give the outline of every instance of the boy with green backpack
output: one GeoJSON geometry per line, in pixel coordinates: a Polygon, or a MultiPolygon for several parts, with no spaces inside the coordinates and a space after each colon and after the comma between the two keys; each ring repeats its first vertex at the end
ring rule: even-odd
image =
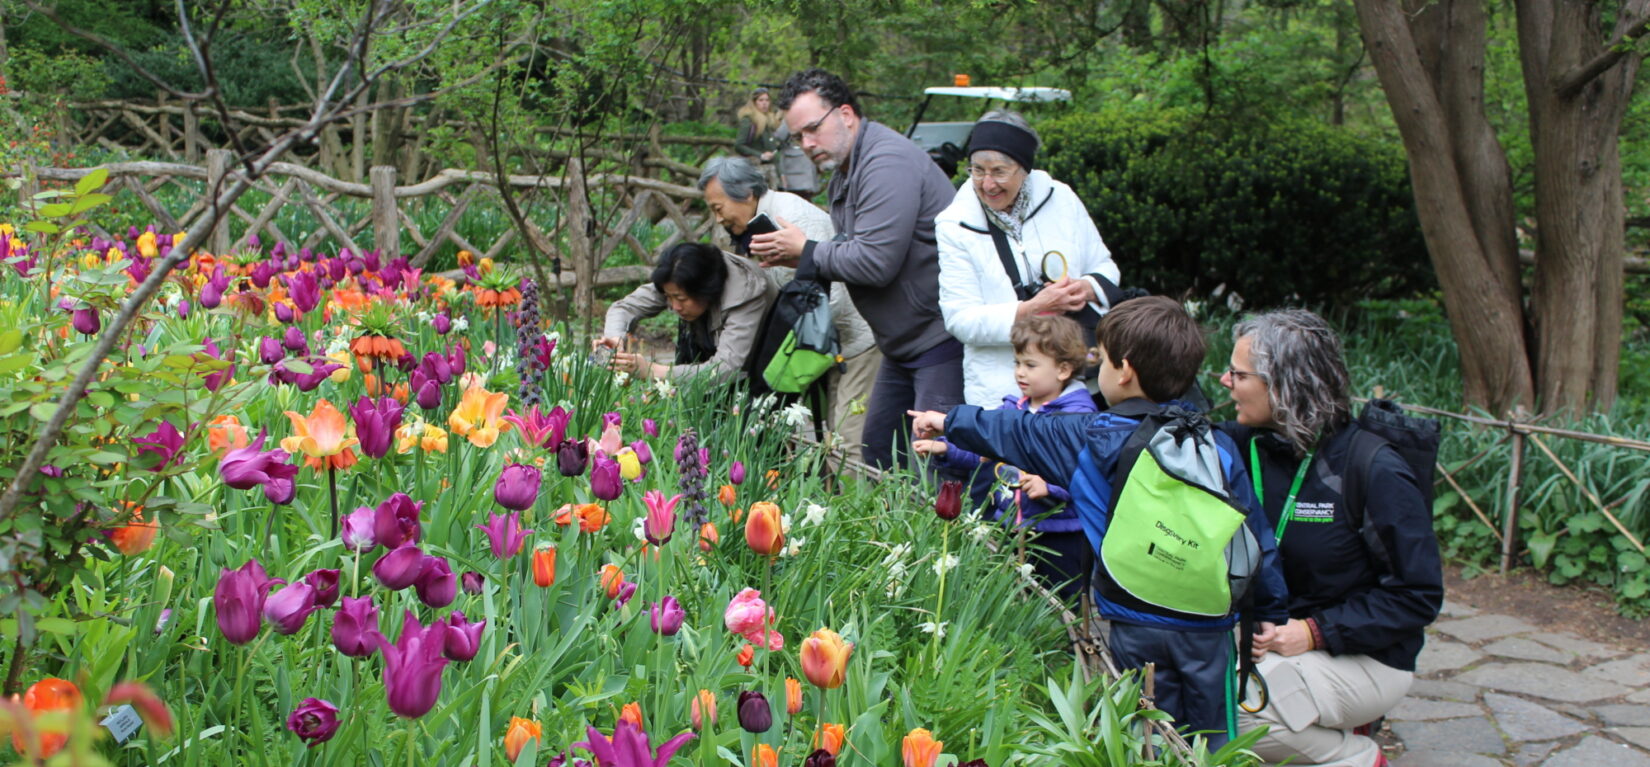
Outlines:
{"type": "Polygon", "coordinates": [[[1111,623],[1107,646],[1123,669],[1155,664],[1157,704],[1189,732],[1206,732],[1212,750],[1236,735],[1236,666],[1233,629],[1240,617],[1266,625],[1287,621],[1287,596],[1270,524],[1258,505],[1234,443],[1177,396],[1190,389],[1207,350],[1201,329],[1175,300],[1149,296],[1118,304],[1102,319],[1095,334],[1100,353],[1099,386],[1111,408],[1099,414],[1033,418],[1021,411],[959,406],[948,414],[912,412],[919,439],[945,435],[952,444],[1014,464],[1068,488],[1096,558],[1093,595],[1098,612],[1111,623]]]}

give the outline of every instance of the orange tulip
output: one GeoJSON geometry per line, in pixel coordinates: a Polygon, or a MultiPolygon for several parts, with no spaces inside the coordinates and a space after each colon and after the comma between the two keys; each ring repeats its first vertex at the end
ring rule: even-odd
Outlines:
{"type": "Polygon", "coordinates": [[[780,474],[777,469],[770,469],[765,472],[766,483],[769,490],[777,490],[779,481],[780,474]]]}
{"type": "Polygon", "coordinates": [[[784,537],[780,509],[770,502],[760,502],[751,505],[746,523],[745,534],[747,544],[755,552],[768,556],[776,556],[784,547],[784,537]]]}
{"type": "Polygon", "coordinates": [[[703,730],[707,718],[709,724],[714,725],[717,718],[716,702],[713,694],[707,689],[701,689],[692,701],[690,715],[693,728],[697,730],[703,730]]]}
{"type": "Polygon", "coordinates": [[[839,754],[845,738],[845,732],[842,725],[833,723],[823,723],[814,735],[813,748],[818,749],[822,748],[834,756],[839,754]]]}
{"type": "Polygon", "coordinates": [[[902,750],[904,767],[932,767],[943,749],[943,742],[935,740],[927,729],[918,728],[913,730],[902,740],[902,750]]]}
{"type": "Polygon", "coordinates": [[[753,750],[750,767],[778,767],[778,756],[774,749],[769,744],[757,744],[753,750]]]}
{"type": "Polygon", "coordinates": [[[540,724],[534,721],[517,717],[512,717],[504,739],[504,746],[507,758],[510,763],[514,763],[521,751],[529,740],[534,740],[542,743],[542,729],[540,724]]]}
{"type": "Polygon", "coordinates": [[[740,650],[736,658],[737,663],[743,667],[748,667],[752,665],[754,657],[754,645],[747,643],[740,650]]]}
{"type": "Polygon", "coordinates": [[[457,263],[461,268],[473,265],[475,262],[474,254],[470,251],[466,250],[460,250],[457,254],[457,263]]]}
{"type": "Polygon", "coordinates": [[[209,449],[214,452],[240,449],[246,447],[249,443],[248,431],[240,423],[236,416],[224,414],[216,417],[210,422],[208,431],[209,449]]]}
{"type": "Polygon", "coordinates": [[[548,587],[554,584],[557,550],[554,545],[535,549],[532,556],[532,564],[533,578],[536,585],[540,587],[548,587]]]}
{"type": "MultiPolygon", "coordinates": [[[[78,688],[71,682],[59,678],[49,677],[36,682],[28,688],[23,697],[23,706],[33,715],[50,712],[74,710],[82,705],[83,697],[78,688]]],[[[42,758],[49,758],[63,748],[67,740],[66,732],[34,732],[35,742],[26,745],[15,730],[12,735],[13,746],[21,754],[36,753],[42,758]]]]}
{"type": "Polygon", "coordinates": [[[744,509],[737,507],[729,509],[729,515],[730,519],[733,524],[738,524],[742,522],[744,518],[744,509]]]}
{"type": "Polygon", "coordinates": [[[328,400],[323,398],[318,401],[307,417],[293,411],[284,411],[294,427],[295,434],[281,440],[281,447],[291,454],[303,453],[309,466],[316,469],[328,467],[339,469],[350,467],[358,461],[351,447],[359,443],[355,437],[350,436],[346,419],[328,400]]]}
{"type": "Polygon", "coordinates": [[[593,533],[599,531],[609,523],[611,516],[602,505],[592,503],[581,505],[577,512],[580,519],[580,531],[586,533],[593,533]]]}
{"type": "MultiPolygon", "coordinates": [[[[113,545],[124,555],[130,556],[146,551],[153,546],[158,532],[158,522],[144,520],[143,507],[138,506],[133,509],[131,521],[127,525],[107,531],[107,535],[113,545]]],[[[125,502],[129,509],[134,506],[131,502],[125,502]]]]}
{"type": "Polygon", "coordinates": [[[714,523],[706,523],[701,526],[700,532],[699,545],[702,550],[708,553],[712,550],[715,545],[719,543],[719,533],[714,523]]]}
{"type": "Polygon", "coordinates": [[[845,680],[846,665],[853,649],[853,644],[846,642],[835,632],[822,627],[803,641],[799,652],[804,674],[812,684],[824,689],[834,689],[841,686],[845,680]]]}
{"type": "Polygon", "coordinates": [[[794,678],[787,677],[785,681],[786,699],[786,709],[788,714],[795,715],[801,711],[803,704],[802,690],[800,681],[794,678]]]}
{"type": "Polygon", "coordinates": [[[723,484],[718,491],[718,499],[724,506],[733,507],[737,500],[737,491],[734,485],[728,484],[723,484]]]}
{"type": "Polygon", "coordinates": [[[600,572],[600,585],[610,599],[616,599],[625,580],[624,572],[615,564],[604,564],[600,572]]]}
{"type": "Polygon", "coordinates": [[[634,725],[638,730],[643,729],[643,724],[642,713],[638,702],[632,702],[624,705],[619,716],[620,721],[627,721],[634,725]]]}
{"type": "Polygon", "coordinates": [[[501,434],[510,430],[511,425],[502,419],[503,412],[508,402],[508,394],[501,392],[496,393],[488,391],[479,385],[466,388],[459,404],[449,416],[448,424],[453,433],[467,438],[473,444],[479,447],[491,447],[501,434]]]}

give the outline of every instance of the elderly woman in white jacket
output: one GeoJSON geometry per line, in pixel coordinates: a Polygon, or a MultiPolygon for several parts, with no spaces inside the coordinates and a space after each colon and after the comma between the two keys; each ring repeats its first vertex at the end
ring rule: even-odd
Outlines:
{"type": "Polygon", "coordinates": [[[964,345],[965,402],[990,409],[1001,404],[1003,396],[1017,391],[1010,331],[1017,318],[1040,313],[1105,312],[1119,295],[1120,273],[1082,203],[1070,187],[1033,168],[1040,139],[1020,114],[999,110],[988,113],[975,124],[968,148],[970,183],[962,185],[951,205],[936,218],[941,308],[948,331],[964,345]]]}

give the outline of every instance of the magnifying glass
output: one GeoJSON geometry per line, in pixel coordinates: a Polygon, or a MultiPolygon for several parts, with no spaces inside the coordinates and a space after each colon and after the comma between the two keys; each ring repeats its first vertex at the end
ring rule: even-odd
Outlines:
{"type": "Polygon", "coordinates": [[[1065,256],[1060,251],[1052,250],[1044,254],[1041,263],[1041,268],[1046,282],[1057,282],[1067,276],[1069,265],[1065,256]],[[1057,275],[1050,267],[1051,259],[1057,259],[1059,269],[1057,275]]]}
{"type": "Polygon", "coordinates": [[[1022,478],[1020,470],[1016,467],[1005,463],[997,463],[994,468],[994,474],[998,482],[1011,489],[1018,489],[1022,482],[1022,478]]]}

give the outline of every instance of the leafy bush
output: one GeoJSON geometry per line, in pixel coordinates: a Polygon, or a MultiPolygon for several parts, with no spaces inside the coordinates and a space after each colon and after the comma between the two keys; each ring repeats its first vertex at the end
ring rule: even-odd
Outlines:
{"type": "Polygon", "coordinates": [[[1084,201],[1122,269],[1125,282],[1162,293],[1237,294],[1248,307],[1304,302],[1348,305],[1361,298],[1408,296],[1434,284],[1400,151],[1310,121],[1282,121],[1222,127],[1171,111],[1145,115],[1136,111],[1127,116],[1113,112],[1071,115],[1042,125],[1047,171],[1070,185],[1084,201]]]}

